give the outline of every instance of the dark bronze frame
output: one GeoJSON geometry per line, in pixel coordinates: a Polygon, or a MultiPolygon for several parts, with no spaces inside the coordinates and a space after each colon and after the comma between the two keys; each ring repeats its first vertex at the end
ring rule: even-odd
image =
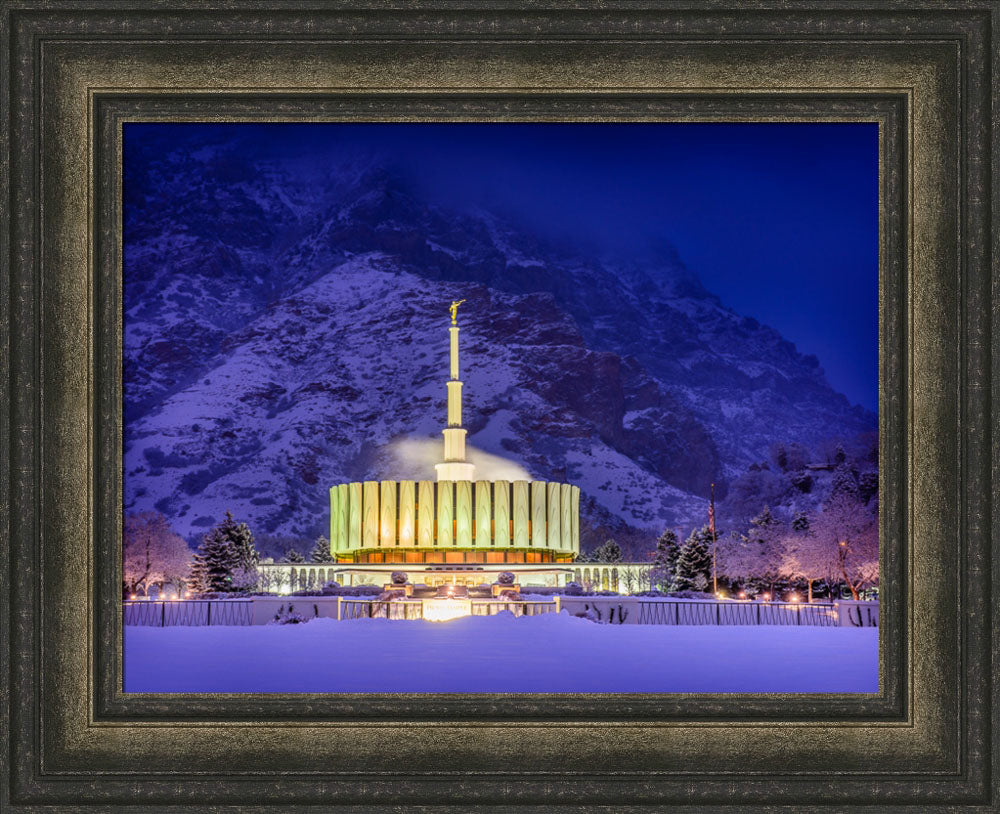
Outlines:
{"type": "Polygon", "coordinates": [[[0,324],[10,366],[0,424],[4,450],[0,590],[0,685],[3,707],[0,809],[17,811],[233,806],[245,811],[393,810],[422,805],[461,812],[488,805],[539,810],[636,810],[672,804],[717,811],[830,810],[993,811],[998,804],[996,681],[1000,652],[991,588],[1000,573],[991,553],[997,499],[992,477],[1000,460],[991,436],[995,239],[992,119],[998,61],[998,4],[986,0],[679,2],[520,4],[466,0],[404,3],[247,2],[234,8],[191,0],[139,5],[102,0],[71,3],[1,0],[4,205],[0,245],[7,285],[0,324]],[[881,691],[878,695],[740,696],[708,695],[511,696],[123,695],[120,690],[119,544],[120,540],[120,122],[145,119],[418,120],[862,120],[879,122],[882,134],[880,397],[884,606],[881,633],[881,691]]]}

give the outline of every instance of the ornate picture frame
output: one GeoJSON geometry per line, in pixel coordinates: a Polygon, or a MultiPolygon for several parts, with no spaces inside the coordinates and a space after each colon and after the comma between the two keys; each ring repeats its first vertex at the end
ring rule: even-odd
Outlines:
{"type": "Polygon", "coordinates": [[[997,5],[991,2],[757,3],[748,8],[711,2],[545,5],[470,2],[333,4],[248,2],[240,5],[5,2],[0,23],[7,75],[3,84],[3,256],[9,260],[2,324],[9,365],[0,430],[9,459],[3,473],[2,693],[4,766],[0,806],[13,811],[235,806],[242,810],[389,809],[420,805],[459,811],[485,805],[570,810],[688,805],[717,811],[898,806],[921,811],[996,810],[996,609],[991,603],[997,450],[991,443],[993,270],[997,260],[991,127],[997,65],[997,5]],[[881,692],[876,695],[205,695],[124,695],[121,690],[120,542],[121,538],[121,126],[124,121],[177,119],[395,121],[878,121],[881,129],[880,401],[882,544],[881,692]]]}

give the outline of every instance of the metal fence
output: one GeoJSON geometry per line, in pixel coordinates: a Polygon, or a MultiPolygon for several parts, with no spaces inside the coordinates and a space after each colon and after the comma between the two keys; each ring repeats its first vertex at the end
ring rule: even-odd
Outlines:
{"type": "MultiPolygon", "coordinates": [[[[734,625],[837,626],[839,622],[835,606],[830,603],[725,602],[670,601],[643,599],[638,602],[638,624],[682,625],[734,625]]],[[[128,626],[247,626],[253,624],[253,599],[235,599],[231,600],[180,600],[170,601],[128,600],[123,602],[123,623],[128,626]]],[[[382,601],[371,599],[342,598],[340,604],[340,619],[379,618],[405,620],[422,619],[424,606],[421,600],[382,601]]],[[[556,612],[557,604],[553,601],[520,601],[483,599],[470,601],[471,615],[488,616],[507,610],[518,616],[533,616],[556,612]]],[[[598,614],[609,613],[609,622],[620,623],[628,621],[624,612],[598,597],[593,603],[598,614]]],[[[857,621],[851,619],[852,624],[877,624],[870,618],[864,619],[859,607],[857,621]]]]}
{"type": "Polygon", "coordinates": [[[340,606],[340,619],[379,618],[407,620],[423,618],[423,602],[419,600],[408,600],[386,601],[363,599],[343,599],[340,606]]]}
{"type": "MultiPolygon", "coordinates": [[[[340,619],[381,618],[407,620],[423,618],[423,602],[419,600],[407,600],[385,601],[365,599],[342,599],[340,619]]],[[[478,616],[487,616],[494,615],[502,611],[509,611],[518,616],[532,616],[556,612],[556,603],[551,601],[475,600],[470,601],[471,615],[478,616]]]]}
{"type": "Polygon", "coordinates": [[[516,616],[533,616],[556,612],[556,603],[547,601],[487,600],[471,600],[472,615],[485,616],[494,615],[502,611],[510,611],[516,616]]]}
{"type": "Polygon", "coordinates": [[[253,615],[253,604],[251,599],[241,600],[181,600],[169,601],[127,600],[123,602],[123,623],[127,626],[246,626],[252,625],[253,615]]]}
{"type": "Polygon", "coordinates": [[[837,626],[838,620],[834,605],[830,603],[723,602],[644,601],[639,602],[638,624],[686,625],[792,625],[815,626],[837,626]]]}

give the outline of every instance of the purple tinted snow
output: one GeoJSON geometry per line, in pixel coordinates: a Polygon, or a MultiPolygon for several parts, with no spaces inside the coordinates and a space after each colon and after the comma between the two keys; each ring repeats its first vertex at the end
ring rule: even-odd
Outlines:
{"type": "Polygon", "coordinates": [[[335,621],[322,618],[295,626],[126,628],[124,647],[124,688],[126,692],[660,692],[834,692],[873,693],[878,691],[878,630],[873,628],[657,626],[653,625],[599,625],[563,614],[520,619],[504,616],[464,618],[444,623],[378,620],[335,621]]]}

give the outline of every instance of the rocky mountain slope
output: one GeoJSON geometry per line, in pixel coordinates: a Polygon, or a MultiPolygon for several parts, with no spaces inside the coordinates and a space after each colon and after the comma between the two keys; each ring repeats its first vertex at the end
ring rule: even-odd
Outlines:
{"type": "Polygon", "coordinates": [[[425,198],[378,160],[264,156],[243,148],[237,137],[193,134],[166,144],[150,138],[126,148],[124,302],[125,511],[159,508],[180,533],[192,539],[229,509],[264,536],[309,541],[328,524],[327,486],[349,479],[429,477],[445,416],[449,301],[467,298],[460,312],[466,425],[471,446],[517,465],[534,478],[568,480],[583,489],[583,528],[588,541],[614,533],[639,539],[670,525],[702,524],[710,482],[722,498],[729,482],[766,457],[775,440],[812,446],[830,437],[849,437],[874,428],[874,417],[829,388],[817,359],[801,355],[775,331],[728,309],[685,270],[669,247],[621,260],[604,259],[579,247],[555,246],[491,212],[449,210],[425,198]]]}

